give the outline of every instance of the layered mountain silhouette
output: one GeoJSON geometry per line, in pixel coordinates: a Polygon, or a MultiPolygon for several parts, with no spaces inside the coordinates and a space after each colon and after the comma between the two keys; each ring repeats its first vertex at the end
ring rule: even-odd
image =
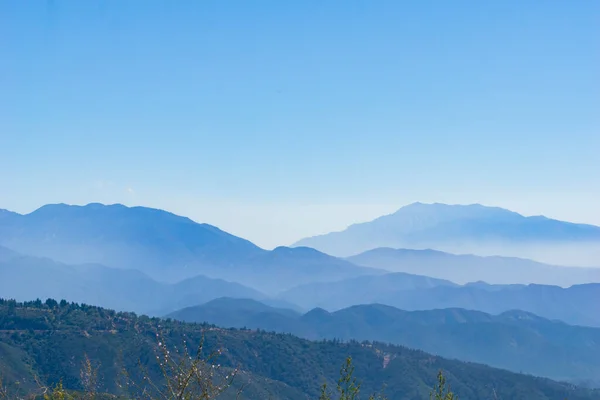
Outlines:
{"type": "Polygon", "coordinates": [[[281,322],[288,323],[300,317],[303,313],[290,309],[282,308],[270,306],[262,302],[252,299],[223,297],[215,299],[203,304],[187,307],[173,312],[166,315],[166,317],[189,322],[205,322],[222,327],[231,328],[261,328],[269,330],[278,331],[274,327],[281,322]]]}
{"type": "Polygon", "coordinates": [[[599,345],[600,317],[600,283],[577,284],[587,282],[600,282],[600,269],[555,266],[520,258],[495,256],[456,255],[428,248],[475,248],[485,253],[496,246],[508,251],[534,246],[594,245],[600,250],[600,227],[567,223],[540,217],[525,217],[507,210],[476,205],[466,206],[428,205],[417,203],[369,223],[355,225],[342,232],[305,240],[292,247],[278,247],[271,252],[210,225],[197,223],[187,218],[151,208],[95,204],[84,206],[48,205],[26,215],[0,210],[0,296],[25,301],[40,298],[54,298],[194,322],[204,321],[227,327],[248,327],[291,333],[310,339],[376,340],[401,344],[446,356],[559,379],[600,381],[599,345]],[[355,254],[345,259],[326,254],[355,254]]]}
{"type": "Polygon", "coordinates": [[[410,291],[419,292],[440,286],[445,287],[458,287],[460,286],[450,281],[403,273],[391,273],[386,275],[360,277],[351,279],[329,282],[304,284],[280,293],[279,297],[288,301],[292,299],[299,305],[305,309],[310,309],[316,307],[321,307],[331,310],[347,307],[351,305],[372,303],[383,297],[390,296],[396,293],[410,291]]]}
{"type": "Polygon", "coordinates": [[[595,282],[600,282],[600,268],[562,267],[545,264],[525,259],[510,257],[491,256],[485,257],[470,255],[458,255],[432,250],[393,249],[389,248],[378,248],[348,258],[353,264],[414,274],[426,275],[432,277],[449,280],[462,284],[475,281],[483,281],[496,284],[535,283],[541,284],[556,285],[567,287],[576,284],[595,282]]]}
{"type": "Polygon", "coordinates": [[[206,322],[225,327],[258,329],[292,334],[309,339],[371,340],[403,345],[446,357],[489,364],[496,367],[564,380],[585,379],[600,382],[600,329],[567,325],[561,322],[551,321],[526,312],[512,310],[496,315],[461,309],[444,309],[408,312],[392,307],[379,304],[355,306],[330,313],[322,309],[315,309],[303,315],[287,310],[270,307],[253,300],[223,298],[214,300],[203,305],[188,308],[172,313],[169,317],[188,322],[206,322]]]}
{"type": "MultiPolygon", "coordinates": [[[[237,283],[200,276],[192,277],[174,284],[157,282],[140,271],[107,267],[99,264],[69,265],[57,262],[50,259],[24,256],[0,246],[0,297],[22,300],[30,300],[38,298],[54,298],[107,307],[113,309],[158,315],[187,306],[198,304],[224,296],[259,299],[268,302],[270,301],[267,296],[255,290],[237,283]]],[[[273,305],[284,306],[288,304],[282,301],[271,301],[273,305]]]]}
{"type": "Polygon", "coordinates": [[[207,224],[198,224],[189,219],[165,211],[141,207],[128,207],[121,205],[90,204],[86,206],[75,206],[57,204],[44,206],[28,215],[11,214],[0,226],[0,244],[11,249],[28,255],[47,257],[66,263],[75,264],[95,262],[117,268],[133,268],[151,271],[167,271],[171,268],[182,269],[192,262],[203,264],[222,264],[265,252],[249,241],[236,237],[207,224]]]}
{"type": "Polygon", "coordinates": [[[511,310],[521,310],[533,313],[545,318],[560,320],[570,324],[600,327],[600,284],[582,284],[564,288],[557,286],[532,284],[528,285],[490,285],[484,282],[477,282],[464,285],[457,285],[450,282],[426,277],[419,277],[423,281],[427,281],[431,286],[418,286],[414,283],[420,281],[412,275],[399,273],[368,278],[367,289],[361,290],[361,280],[351,279],[335,282],[305,284],[281,293],[280,298],[306,309],[318,307],[331,311],[337,310],[359,304],[379,303],[410,311],[449,308],[462,308],[496,314],[511,310]]]}
{"type": "Polygon", "coordinates": [[[140,270],[158,281],[173,282],[199,275],[239,282],[262,291],[271,292],[280,291],[301,283],[342,279],[381,272],[369,268],[356,266],[346,261],[306,248],[278,248],[272,251],[262,249],[248,241],[227,233],[211,225],[197,223],[189,219],[164,211],[150,208],[115,205],[90,204],[86,206],[74,206],[59,204],[45,206],[27,215],[4,212],[0,226],[0,245],[23,254],[48,258],[68,264],[101,264],[110,267],[140,270]]]}
{"type": "Polygon", "coordinates": [[[505,209],[478,205],[456,205],[416,203],[403,207],[393,214],[380,217],[372,221],[353,225],[343,231],[302,239],[293,246],[309,246],[331,255],[347,257],[377,248],[385,247],[394,248],[433,249],[455,253],[471,253],[479,255],[498,255],[517,256],[565,265],[596,265],[600,256],[600,227],[559,221],[541,216],[526,217],[505,209]]]}

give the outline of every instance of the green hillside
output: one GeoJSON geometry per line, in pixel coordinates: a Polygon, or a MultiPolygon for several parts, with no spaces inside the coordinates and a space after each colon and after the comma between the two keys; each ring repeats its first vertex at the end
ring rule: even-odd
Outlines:
{"type": "Polygon", "coordinates": [[[20,379],[23,387],[32,384],[32,375],[37,375],[43,383],[52,384],[62,380],[66,388],[77,389],[81,387],[80,368],[86,354],[98,368],[100,390],[115,394],[122,391],[118,384],[124,369],[135,379],[142,379],[141,369],[147,369],[147,375],[157,380],[159,376],[155,350],[158,330],[172,349],[183,344],[194,349],[204,335],[204,352],[223,350],[217,362],[225,368],[238,368],[242,371],[238,386],[245,380],[252,383],[245,392],[248,399],[297,399],[318,398],[320,385],[325,382],[333,384],[339,373],[339,368],[349,355],[353,358],[356,368],[355,374],[363,381],[363,392],[374,392],[384,387],[389,399],[408,400],[427,399],[439,369],[444,371],[453,390],[464,400],[480,400],[490,398],[517,400],[568,399],[590,400],[599,398],[599,393],[544,379],[512,373],[480,365],[448,360],[402,347],[368,343],[304,340],[290,335],[230,329],[137,316],[131,313],[120,313],[96,307],[51,301],[44,303],[40,301],[23,304],[2,300],[0,304],[0,339],[2,355],[0,367],[6,381],[20,379]],[[22,376],[29,370],[29,376],[22,376]]]}

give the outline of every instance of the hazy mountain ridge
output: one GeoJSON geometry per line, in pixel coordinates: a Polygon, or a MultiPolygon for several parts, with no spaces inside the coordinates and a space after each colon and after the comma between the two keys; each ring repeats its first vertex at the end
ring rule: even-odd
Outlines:
{"type": "Polygon", "coordinates": [[[378,248],[347,258],[347,260],[357,265],[415,274],[425,275],[436,278],[449,280],[462,284],[475,281],[483,281],[494,284],[527,284],[532,283],[563,286],[567,287],[572,285],[585,283],[600,282],[600,268],[566,267],[545,264],[530,260],[513,257],[491,256],[483,257],[470,254],[463,254],[457,255],[429,249],[425,250],[378,248]]]}
{"type": "Polygon", "coordinates": [[[284,301],[270,300],[265,294],[237,283],[200,276],[193,277],[173,284],[157,282],[140,271],[107,267],[99,264],[69,265],[57,262],[50,259],[25,256],[10,251],[11,257],[2,258],[6,249],[0,246],[0,297],[13,298],[21,301],[42,298],[72,299],[73,301],[107,307],[114,309],[132,311],[154,315],[161,315],[167,312],[225,296],[251,298],[269,301],[273,304],[284,305],[284,301]]]}
{"type": "Polygon", "coordinates": [[[14,216],[0,227],[0,244],[24,254],[49,257],[58,261],[74,264],[93,262],[120,268],[130,268],[136,264],[145,270],[184,268],[190,261],[209,262],[227,262],[235,256],[244,257],[265,252],[247,240],[235,237],[210,225],[196,223],[189,219],[165,211],[142,207],[126,207],[120,204],[108,205],[94,203],[84,206],[72,206],[63,204],[47,205],[29,214],[14,216]],[[132,248],[130,252],[125,251],[127,246],[132,248]]]}
{"type": "MultiPolygon", "coordinates": [[[[380,217],[372,221],[352,225],[343,231],[302,239],[292,246],[310,246],[331,255],[347,257],[380,247],[424,249],[429,248],[456,253],[471,253],[481,255],[503,255],[539,259],[547,263],[552,258],[556,260],[550,263],[565,264],[566,257],[560,258],[559,250],[564,252],[567,246],[579,246],[598,245],[600,241],[600,227],[591,225],[573,223],[555,220],[541,216],[526,217],[514,212],[500,208],[483,206],[478,204],[468,205],[457,205],[413,203],[400,209],[392,214],[380,217]],[[556,250],[557,244],[563,247],[556,250]],[[549,254],[544,254],[540,249],[544,250],[549,254]]],[[[588,249],[587,262],[583,263],[583,257],[577,262],[566,262],[567,265],[589,264],[598,259],[591,257],[600,255],[600,251],[596,247],[588,249]]]]}
{"type": "MultiPolygon", "coordinates": [[[[458,256],[437,251],[378,249],[346,259],[337,258],[308,247],[281,247],[268,251],[214,227],[160,210],[114,205],[91,204],[86,206],[48,205],[30,214],[2,213],[0,221],[0,296],[25,300],[49,297],[162,316],[179,308],[189,319],[198,313],[211,311],[205,317],[218,325],[227,325],[232,319],[248,327],[286,331],[310,338],[335,337],[392,341],[400,335],[407,345],[446,355],[515,369],[514,360],[521,356],[521,342],[553,354],[544,368],[534,363],[538,353],[528,355],[523,363],[537,373],[558,378],[573,378],[567,371],[550,367],[552,359],[572,365],[572,356],[579,356],[586,363],[571,368],[587,380],[597,381],[595,365],[585,357],[595,354],[596,338],[562,328],[540,334],[541,326],[556,326],[541,317],[582,325],[600,326],[600,285],[575,285],[565,289],[546,285],[492,285],[480,281],[511,272],[550,279],[549,273],[564,273],[566,269],[520,259],[497,257],[458,256]],[[486,343],[476,338],[500,335],[495,346],[504,354],[486,354],[486,343]],[[398,258],[405,269],[409,267],[420,274],[387,271],[355,265],[361,263],[398,269],[398,258]],[[456,277],[457,272],[478,281],[463,285],[428,275],[456,277]],[[587,354],[563,338],[571,334],[592,347],[587,354]],[[236,300],[210,302],[221,297],[254,299],[240,309],[236,300]],[[75,266],[52,260],[50,256],[87,261],[75,266]],[[451,346],[434,332],[444,329],[457,344],[451,346]],[[389,305],[407,310],[454,309],[417,314],[396,310],[389,305]],[[406,330],[412,324],[429,327],[438,324],[433,333],[417,329],[406,330]],[[29,248],[42,257],[24,256],[13,250],[29,248]],[[119,260],[115,268],[103,266],[96,259],[119,260]],[[283,312],[255,301],[291,309],[283,312]],[[296,305],[311,311],[301,316],[296,305]],[[242,284],[225,281],[221,278],[253,286],[256,290],[242,284]],[[497,319],[482,313],[501,314],[497,319]],[[134,265],[142,271],[125,268],[134,265]],[[268,297],[276,292],[281,292],[276,298],[268,297]],[[210,308],[197,305],[209,302],[210,308]]],[[[501,209],[489,210],[481,205],[475,211],[500,220],[519,220],[523,216],[501,209]]],[[[412,226],[438,226],[440,218],[425,215],[414,220],[412,226]]],[[[567,279],[578,279],[573,272],[567,279]]]]}
{"type": "Polygon", "coordinates": [[[527,312],[512,310],[496,315],[462,309],[440,309],[410,312],[379,304],[353,306],[331,313],[319,308],[302,315],[285,310],[260,305],[255,301],[240,299],[217,299],[205,304],[171,313],[169,317],[188,322],[204,322],[230,328],[248,328],[287,333],[310,339],[371,340],[403,345],[450,358],[483,363],[497,367],[560,379],[584,379],[600,383],[600,329],[567,325],[559,321],[552,321],[527,312]]]}
{"type": "Polygon", "coordinates": [[[278,329],[270,329],[271,324],[288,323],[299,318],[302,314],[293,310],[269,306],[259,301],[253,299],[233,298],[224,297],[215,299],[203,304],[187,307],[173,312],[166,315],[166,317],[188,322],[205,322],[227,328],[251,328],[255,329],[260,328],[276,331],[278,329]]]}
{"type": "Polygon", "coordinates": [[[15,252],[5,247],[1,246],[0,247],[0,262],[11,260],[16,258],[20,256],[17,252],[15,252]]]}
{"type": "Polygon", "coordinates": [[[127,207],[120,205],[91,204],[84,206],[72,206],[60,204],[45,206],[27,215],[11,214],[0,226],[0,245],[22,253],[40,257],[47,257],[69,264],[81,264],[94,263],[120,268],[137,269],[157,280],[171,283],[198,275],[238,282],[265,292],[275,292],[306,282],[335,280],[370,274],[378,274],[382,271],[356,266],[346,261],[309,249],[280,247],[272,251],[262,249],[248,241],[229,234],[211,225],[201,224],[165,211],[141,207],[127,207]]]}
{"type": "Polygon", "coordinates": [[[528,285],[490,285],[480,282],[461,286],[451,282],[424,277],[418,279],[427,278],[431,286],[419,287],[411,287],[416,276],[408,274],[395,273],[387,275],[368,277],[370,284],[367,290],[361,290],[359,281],[352,279],[337,282],[305,284],[281,293],[279,297],[306,309],[318,307],[333,311],[359,304],[379,303],[411,311],[450,308],[460,308],[496,314],[511,310],[523,310],[550,319],[557,319],[571,324],[600,327],[600,314],[597,309],[600,302],[600,284],[588,284],[576,285],[566,288],[556,286],[532,284],[528,285]],[[389,283],[397,281],[396,285],[389,283]]]}
{"type": "Polygon", "coordinates": [[[299,285],[279,294],[279,298],[288,299],[294,298],[298,299],[302,298],[302,304],[308,305],[306,309],[323,306],[331,310],[332,306],[326,299],[338,298],[342,303],[353,297],[356,302],[352,304],[364,304],[373,302],[388,293],[395,293],[400,291],[429,289],[438,286],[459,286],[455,283],[445,280],[437,279],[426,276],[403,273],[389,273],[383,275],[367,276],[332,282],[318,282],[299,285]]]}

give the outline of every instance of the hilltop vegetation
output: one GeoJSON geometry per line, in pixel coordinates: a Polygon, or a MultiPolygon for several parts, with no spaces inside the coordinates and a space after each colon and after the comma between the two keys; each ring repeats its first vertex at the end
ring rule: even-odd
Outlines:
{"type": "Polygon", "coordinates": [[[437,372],[443,370],[453,391],[463,400],[480,400],[494,397],[510,400],[535,400],[552,399],[591,400],[599,397],[599,393],[544,379],[521,375],[480,365],[449,360],[401,347],[368,342],[308,341],[289,335],[246,330],[224,329],[206,325],[191,324],[116,312],[96,307],[49,300],[18,304],[13,301],[0,301],[0,340],[3,356],[0,360],[0,370],[7,381],[19,379],[25,387],[33,382],[32,375],[38,376],[46,385],[62,381],[67,389],[80,389],[79,367],[87,356],[97,366],[101,391],[117,394],[123,390],[117,385],[121,371],[125,370],[138,379],[140,364],[156,380],[160,375],[155,363],[156,334],[160,331],[169,345],[196,347],[203,338],[205,351],[211,353],[218,350],[222,353],[217,362],[227,371],[239,368],[242,378],[237,384],[250,383],[246,397],[250,399],[272,398],[286,400],[319,398],[321,382],[334,386],[341,366],[351,355],[365,393],[377,392],[383,387],[388,398],[402,400],[428,399],[431,388],[435,385],[437,372]]]}

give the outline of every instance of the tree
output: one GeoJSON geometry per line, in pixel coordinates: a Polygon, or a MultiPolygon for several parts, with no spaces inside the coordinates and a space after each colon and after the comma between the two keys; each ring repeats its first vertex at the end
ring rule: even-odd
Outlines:
{"type": "MultiPolygon", "coordinates": [[[[340,371],[340,377],[337,383],[336,390],[340,400],[358,400],[360,393],[360,384],[354,376],[354,367],[352,363],[352,358],[348,357],[345,362],[340,371]]],[[[326,383],[321,386],[321,394],[318,400],[333,400],[330,392],[327,387],[326,383]]],[[[386,398],[380,394],[371,394],[368,399],[371,400],[385,400],[386,398]]]]}
{"type": "Polygon", "coordinates": [[[56,300],[49,298],[48,298],[45,303],[48,308],[53,309],[58,307],[58,304],[56,300]]]}
{"type": "MultiPolygon", "coordinates": [[[[195,355],[189,352],[187,342],[184,340],[181,352],[175,346],[172,354],[162,334],[157,333],[158,345],[156,351],[156,358],[164,379],[162,383],[157,383],[152,380],[147,370],[143,371],[143,382],[134,382],[125,370],[126,385],[137,392],[137,398],[151,400],[212,400],[218,398],[230,388],[235,376],[240,372],[237,368],[227,372],[222,372],[221,365],[216,363],[216,358],[222,354],[221,349],[204,356],[204,341],[203,337],[197,348],[195,355]]],[[[237,392],[238,398],[241,394],[242,387],[237,392]]]]}
{"type": "Polygon", "coordinates": [[[446,386],[446,380],[442,372],[443,371],[439,371],[437,377],[437,381],[436,385],[433,390],[430,394],[430,400],[459,400],[446,386]]]}

